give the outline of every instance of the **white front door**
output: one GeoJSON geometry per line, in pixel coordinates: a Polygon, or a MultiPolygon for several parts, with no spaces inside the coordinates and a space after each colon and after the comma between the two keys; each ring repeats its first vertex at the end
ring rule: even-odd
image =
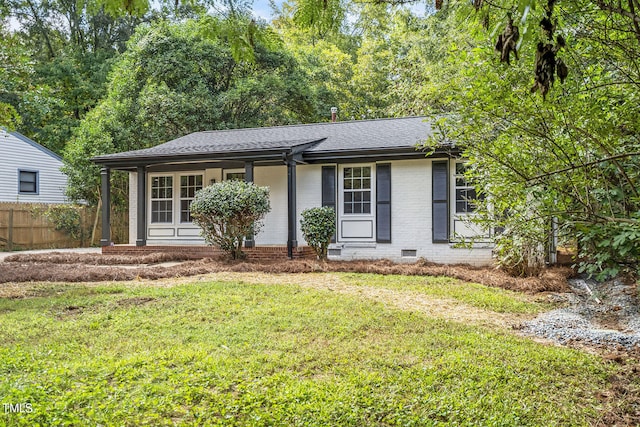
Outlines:
{"type": "Polygon", "coordinates": [[[374,174],[375,170],[372,164],[358,164],[356,165],[344,165],[339,167],[338,188],[338,241],[375,242],[375,183],[374,174]]]}

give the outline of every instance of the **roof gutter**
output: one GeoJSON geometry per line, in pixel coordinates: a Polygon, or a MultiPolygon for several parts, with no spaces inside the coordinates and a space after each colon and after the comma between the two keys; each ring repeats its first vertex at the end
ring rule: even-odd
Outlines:
{"type": "Polygon", "coordinates": [[[304,160],[309,163],[316,163],[341,161],[356,161],[366,159],[389,159],[387,160],[414,158],[440,158],[449,156],[459,154],[459,150],[451,147],[445,148],[439,148],[430,154],[412,147],[405,148],[380,149],[370,150],[350,150],[336,151],[314,152],[308,152],[303,154],[304,160]]]}

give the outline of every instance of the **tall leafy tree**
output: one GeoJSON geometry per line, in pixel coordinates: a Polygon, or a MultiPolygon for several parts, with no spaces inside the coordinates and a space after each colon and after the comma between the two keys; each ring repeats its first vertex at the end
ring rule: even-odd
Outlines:
{"type": "MultiPolygon", "coordinates": [[[[266,28],[256,27],[252,40],[252,53],[248,59],[235,59],[231,26],[238,22],[209,16],[196,20],[188,20],[182,23],[159,22],[139,28],[129,42],[128,49],[114,66],[109,78],[108,95],[95,109],[88,113],[65,152],[66,171],[70,178],[69,195],[75,199],[84,199],[94,203],[98,200],[98,172],[89,159],[94,155],[150,147],[194,131],[296,123],[314,120],[316,114],[307,87],[305,75],[300,72],[294,59],[283,50],[266,28]]],[[[126,194],[126,187],[120,186],[120,191],[126,194]]],[[[246,25],[258,25],[247,20],[246,25]]]]}
{"type": "MultiPolygon", "coordinates": [[[[440,66],[446,71],[447,85],[437,84],[439,97],[448,101],[442,132],[437,139],[457,142],[472,165],[467,177],[475,181],[484,198],[476,202],[481,207],[473,219],[489,227],[497,226],[505,231],[496,236],[498,260],[516,274],[534,274],[544,262],[544,251],[555,228],[563,241],[577,244],[583,270],[604,277],[625,270],[637,272],[640,253],[640,200],[638,196],[640,161],[640,129],[636,114],[640,87],[638,71],[640,47],[630,21],[626,27],[608,9],[570,2],[562,11],[553,39],[555,44],[561,38],[563,47],[555,52],[555,69],[541,69],[541,47],[532,43],[519,44],[520,60],[506,65],[488,33],[476,37],[470,49],[461,50],[453,37],[445,32],[440,33],[441,40],[452,46],[440,66]],[[571,73],[563,83],[556,71],[560,58],[571,73]],[[555,76],[546,90],[541,86],[540,71],[555,76]]],[[[527,18],[543,22],[549,11],[543,9],[539,15],[527,18]]],[[[509,25],[509,16],[495,25],[501,30],[509,25]]],[[[511,18],[519,22],[526,17],[514,11],[511,18]]],[[[532,40],[548,37],[543,27],[539,36],[533,35],[532,40]]],[[[430,67],[437,76],[439,67],[430,67]]],[[[441,73],[434,82],[443,81],[441,73]]]]}
{"type": "Polygon", "coordinates": [[[0,126],[12,129],[18,126],[22,120],[13,103],[27,88],[27,83],[33,72],[33,68],[29,60],[28,49],[19,38],[9,32],[5,27],[4,22],[0,20],[0,57],[0,61],[3,65],[0,69],[0,126]]]}
{"type": "MultiPolygon", "coordinates": [[[[17,26],[11,34],[27,47],[32,71],[28,79],[21,79],[21,85],[26,87],[10,100],[10,104],[21,117],[20,131],[33,138],[54,151],[61,152],[81,118],[104,96],[106,76],[113,58],[124,49],[127,40],[140,19],[129,16],[115,17],[108,14],[101,5],[93,1],[61,0],[50,1],[36,0],[3,0],[4,10],[17,26]]],[[[2,39],[0,45],[7,43],[2,39]]]]}

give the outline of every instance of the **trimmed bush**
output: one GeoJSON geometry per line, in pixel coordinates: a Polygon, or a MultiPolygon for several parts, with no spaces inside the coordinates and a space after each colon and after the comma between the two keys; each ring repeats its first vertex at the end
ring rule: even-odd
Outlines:
{"type": "Polygon", "coordinates": [[[265,214],[270,211],[269,192],[268,187],[259,187],[251,183],[235,180],[212,184],[204,188],[196,193],[190,209],[194,223],[202,228],[201,234],[208,244],[217,246],[236,260],[245,256],[241,250],[245,236],[258,233],[262,225],[261,221],[265,214]]]}
{"type": "Polygon", "coordinates": [[[335,212],[333,208],[329,207],[317,207],[304,210],[302,213],[301,226],[301,230],[308,245],[311,246],[320,260],[326,260],[328,247],[332,237],[335,233],[336,229],[335,216],[335,212]]]}

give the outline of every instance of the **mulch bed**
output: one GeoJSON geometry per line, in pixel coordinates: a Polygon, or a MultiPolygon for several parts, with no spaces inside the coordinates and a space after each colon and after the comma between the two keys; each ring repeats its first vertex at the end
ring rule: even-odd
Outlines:
{"type": "Polygon", "coordinates": [[[168,254],[158,253],[138,257],[94,254],[76,254],[51,252],[46,254],[18,254],[7,257],[0,265],[0,283],[13,282],[82,282],[105,281],[126,281],[138,279],[156,279],[191,276],[208,273],[221,272],[308,273],[319,272],[346,272],[453,277],[465,281],[529,293],[548,292],[565,292],[570,290],[565,280],[574,273],[570,268],[562,267],[546,269],[540,277],[524,278],[513,277],[495,268],[484,267],[482,268],[465,265],[445,265],[422,262],[411,264],[398,264],[386,260],[370,261],[336,261],[322,262],[311,260],[253,261],[230,261],[222,259],[208,259],[181,262],[177,265],[163,266],[159,263],[183,261],[179,254],[168,254]]]}

